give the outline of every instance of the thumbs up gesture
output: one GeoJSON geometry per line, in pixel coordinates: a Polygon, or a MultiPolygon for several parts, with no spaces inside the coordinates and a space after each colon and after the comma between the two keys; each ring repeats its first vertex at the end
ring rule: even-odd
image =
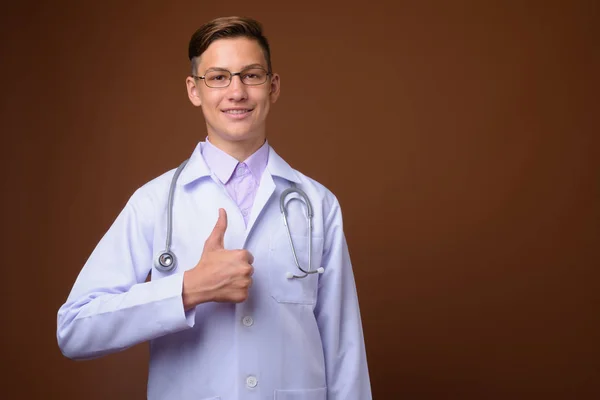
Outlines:
{"type": "Polygon", "coordinates": [[[202,303],[211,301],[240,303],[247,299],[249,289],[252,283],[253,265],[253,255],[246,250],[224,250],[224,237],[227,227],[227,215],[225,209],[219,209],[219,216],[216,224],[204,245],[204,250],[200,260],[196,266],[184,273],[183,286],[183,303],[186,310],[202,303]]]}

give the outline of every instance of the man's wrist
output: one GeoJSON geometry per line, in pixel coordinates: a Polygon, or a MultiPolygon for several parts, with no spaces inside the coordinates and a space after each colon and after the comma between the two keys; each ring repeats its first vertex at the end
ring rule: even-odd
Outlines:
{"type": "Polygon", "coordinates": [[[186,311],[193,308],[198,305],[206,302],[210,301],[209,296],[201,291],[195,290],[196,285],[193,282],[196,278],[191,270],[184,272],[183,278],[182,297],[184,309],[186,311]]]}

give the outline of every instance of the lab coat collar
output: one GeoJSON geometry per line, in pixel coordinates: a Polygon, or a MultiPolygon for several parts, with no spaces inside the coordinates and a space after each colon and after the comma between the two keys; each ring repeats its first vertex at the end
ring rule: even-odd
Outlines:
{"type": "Polygon", "coordinates": [[[297,172],[282,158],[276,153],[272,147],[269,147],[269,156],[266,170],[273,176],[277,176],[288,180],[297,183],[301,182],[297,172]]]}
{"type": "Polygon", "coordinates": [[[191,156],[190,157],[188,162],[178,179],[182,185],[186,185],[204,177],[211,177],[211,172],[202,155],[201,150],[201,143],[198,143],[191,156]]]}
{"type": "MultiPolygon", "coordinates": [[[[201,178],[211,176],[211,172],[202,155],[201,150],[201,143],[198,143],[191,156],[186,166],[182,172],[178,180],[183,185],[189,184],[201,178]]],[[[300,183],[300,179],[296,171],[284,160],[277,154],[271,146],[269,146],[269,155],[266,170],[273,176],[277,176],[296,183],[300,183]]]]}

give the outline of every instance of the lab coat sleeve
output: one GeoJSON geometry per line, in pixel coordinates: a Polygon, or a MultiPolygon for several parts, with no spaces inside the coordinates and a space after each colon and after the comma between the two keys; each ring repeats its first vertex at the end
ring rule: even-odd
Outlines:
{"type": "Polygon", "coordinates": [[[341,211],[338,201],[334,196],[332,206],[325,221],[325,245],[322,265],[325,271],[320,277],[317,302],[315,313],[320,331],[324,351],[328,392],[327,400],[368,400],[372,398],[358,298],[347,243],[344,235],[341,211]]]}
{"type": "Polygon", "coordinates": [[[75,359],[94,358],[124,349],[141,342],[192,327],[194,323],[195,309],[184,312],[182,296],[183,271],[161,279],[144,282],[153,265],[152,242],[155,211],[151,200],[137,190],[93,251],[78,276],[67,300],[59,309],[57,319],[57,338],[59,346],[65,356],[75,359]]]}

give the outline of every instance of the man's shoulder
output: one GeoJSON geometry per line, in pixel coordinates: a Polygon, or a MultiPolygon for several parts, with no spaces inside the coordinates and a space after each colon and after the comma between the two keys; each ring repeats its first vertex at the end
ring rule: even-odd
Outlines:
{"type": "Polygon", "coordinates": [[[154,205],[164,202],[167,198],[170,185],[177,168],[173,168],[153,178],[135,189],[130,198],[129,201],[132,205],[143,205],[147,206],[154,205]]]}
{"type": "Polygon", "coordinates": [[[300,186],[307,186],[311,187],[320,192],[329,196],[333,196],[333,192],[327,187],[322,183],[318,181],[314,178],[303,173],[296,169],[293,169],[300,181],[300,186]]]}
{"type": "Polygon", "coordinates": [[[314,204],[318,200],[325,208],[329,209],[333,206],[338,205],[338,200],[334,192],[322,183],[314,178],[307,175],[295,169],[293,169],[300,182],[298,185],[307,195],[314,204]]]}
{"type": "Polygon", "coordinates": [[[173,168],[164,172],[148,181],[141,186],[137,189],[138,191],[147,192],[161,191],[170,186],[172,180],[174,175],[177,168],[173,168]]]}
{"type": "Polygon", "coordinates": [[[290,163],[281,156],[271,147],[270,157],[268,167],[272,175],[276,175],[289,181],[295,181],[308,195],[311,194],[324,198],[335,198],[333,192],[323,184],[312,177],[291,166],[290,163]]]}

